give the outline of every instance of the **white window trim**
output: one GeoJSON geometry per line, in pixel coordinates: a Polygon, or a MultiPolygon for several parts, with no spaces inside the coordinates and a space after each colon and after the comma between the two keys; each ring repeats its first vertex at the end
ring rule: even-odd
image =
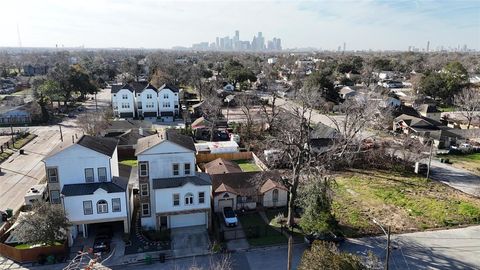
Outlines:
{"type": "Polygon", "coordinates": [[[84,170],[84,174],[85,178],[84,178],[86,183],[90,183],[95,182],[94,168],[85,168],[84,170]],[[90,182],[87,178],[87,170],[91,170],[92,174],[92,179],[90,182]]]}
{"type": "Polygon", "coordinates": [[[172,194],[172,203],[174,207],[180,206],[181,202],[180,195],[179,193],[176,193],[172,194]],[[175,198],[176,194],[178,197],[178,204],[175,204],[175,198]]]}
{"type": "Polygon", "coordinates": [[[176,163],[172,164],[172,172],[173,176],[179,176],[180,174],[180,164],[176,163]],[[175,165],[176,167],[177,165],[177,169],[175,170],[175,165]],[[178,172],[175,175],[175,171],[178,172]]]}
{"type": "Polygon", "coordinates": [[[148,183],[141,183],[140,186],[140,195],[143,196],[149,196],[149,188],[148,183]],[[142,191],[146,191],[146,194],[142,193],[144,192],[142,191]],[[143,186],[144,187],[146,187],[146,189],[144,190],[143,186]]]}
{"type": "Polygon", "coordinates": [[[83,207],[84,215],[93,215],[93,202],[90,200],[86,200],[88,201],[83,201],[83,207]],[[88,214],[86,211],[88,208],[85,207],[85,203],[90,203],[90,209],[89,207],[90,212],[88,214]]]}
{"type": "Polygon", "coordinates": [[[191,167],[192,167],[190,163],[184,163],[184,175],[191,175],[191,167]],[[189,165],[188,174],[187,172],[186,165],[189,165]]]}
{"type": "Polygon", "coordinates": [[[50,193],[50,202],[54,204],[60,204],[61,202],[61,197],[60,190],[51,190],[50,193]],[[55,192],[58,192],[58,201],[54,201],[52,200],[53,196],[51,195],[55,192]]]}
{"type": "Polygon", "coordinates": [[[108,179],[107,172],[107,168],[105,167],[99,167],[98,169],[97,167],[98,181],[101,182],[106,182],[108,179]],[[106,178],[102,179],[101,180],[101,176],[100,171],[103,170],[104,170],[105,174],[104,177],[106,178]]]}
{"type": "Polygon", "coordinates": [[[123,211],[120,209],[122,208],[121,205],[121,199],[119,198],[112,198],[112,212],[119,212],[123,211]],[[118,201],[118,210],[115,210],[114,203],[114,201],[118,201]]]}
{"type": "Polygon", "coordinates": [[[104,214],[108,213],[108,203],[107,201],[102,199],[102,200],[97,201],[97,205],[96,203],[97,209],[97,214],[104,214]],[[104,204],[100,204],[101,201],[103,201],[106,203],[104,204]],[[101,205],[102,207],[101,209],[100,207],[101,205]],[[104,208],[105,206],[105,209],[102,208],[104,208]]]}
{"type": "Polygon", "coordinates": [[[150,207],[149,203],[142,203],[141,206],[141,214],[144,218],[146,216],[150,216],[150,207]],[[146,205],[147,206],[148,214],[145,214],[144,211],[144,207],[142,206],[146,205]]]}
{"type": "Polygon", "coordinates": [[[143,162],[139,162],[139,175],[142,177],[148,177],[149,175],[149,171],[148,173],[149,166],[148,162],[141,161],[143,162]],[[142,174],[142,171],[141,166],[144,165],[146,166],[145,174],[142,174]]]}
{"type": "Polygon", "coordinates": [[[198,203],[200,204],[204,204],[205,202],[205,192],[201,191],[203,192],[198,192],[198,203]],[[203,202],[200,201],[201,197],[203,200],[203,202]],[[203,197],[199,195],[202,194],[203,194],[203,197]]]}
{"type": "Polygon", "coordinates": [[[185,205],[193,205],[194,203],[194,195],[191,193],[187,193],[184,197],[184,201],[185,205]]]}
{"type": "Polygon", "coordinates": [[[59,182],[58,167],[47,167],[47,174],[48,182],[51,183],[57,183],[59,182]],[[51,169],[55,170],[56,174],[56,181],[51,181],[49,170],[51,170],[51,169]]]}

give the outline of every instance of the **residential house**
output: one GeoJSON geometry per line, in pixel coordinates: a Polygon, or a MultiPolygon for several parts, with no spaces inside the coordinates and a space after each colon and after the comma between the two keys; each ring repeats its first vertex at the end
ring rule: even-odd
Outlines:
{"type": "Polygon", "coordinates": [[[224,207],[231,207],[235,210],[239,210],[243,209],[248,210],[256,209],[257,206],[268,207],[282,207],[287,205],[288,197],[288,189],[275,180],[281,177],[275,172],[245,172],[235,173],[215,174],[211,175],[212,179],[212,189],[213,205],[215,212],[222,212],[224,207]]]}
{"type": "Polygon", "coordinates": [[[221,158],[219,158],[205,164],[204,167],[204,171],[209,174],[212,175],[217,174],[234,173],[238,173],[242,172],[242,170],[238,164],[230,160],[228,160],[221,158]]]}
{"type": "Polygon", "coordinates": [[[124,233],[130,232],[131,210],[133,201],[128,186],[128,179],[120,178],[117,154],[117,139],[97,137],[84,135],[76,141],[67,140],[54,150],[44,159],[50,202],[54,204],[62,204],[65,210],[67,218],[72,224],[69,233],[70,244],[79,235],[88,236],[90,228],[96,224],[110,222],[118,222],[122,224],[124,233]]]}
{"type": "Polygon", "coordinates": [[[227,83],[227,84],[223,86],[223,90],[226,91],[227,91],[231,92],[235,90],[235,86],[229,83],[227,83]]]}
{"type": "Polygon", "coordinates": [[[111,99],[113,111],[115,117],[126,118],[132,118],[136,117],[135,91],[133,87],[129,84],[122,85],[112,85],[111,92],[111,99]]]}
{"type": "Polygon", "coordinates": [[[192,138],[178,133],[173,130],[168,130],[138,140],[136,151],[138,163],[138,175],[140,191],[140,204],[141,224],[145,227],[159,229],[203,225],[208,229],[210,225],[211,215],[210,205],[211,180],[208,174],[196,172],[195,148],[192,138]]]}
{"type": "Polygon", "coordinates": [[[344,86],[346,87],[342,87],[338,92],[341,99],[345,100],[349,98],[353,97],[358,94],[357,89],[353,88],[355,87],[348,86],[344,86]]]}
{"type": "Polygon", "coordinates": [[[30,102],[25,104],[17,106],[10,106],[8,105],[4,106],[0,106],[0,125],[23,124],[31,123],[34,118],[40,113],[40,109],[37,104],[30,102]]]}
{"type": "Polygon", "coordinates": [[[153,85],[149,84],[144,88],[136,92],[137,112],[139,117],[156,119],[159,115],[158,102],[158,90],[153,85]]]}
{"type": "Polygon", "coordinates": [[[159,115],[162,122],[170,122],[174,121],[175,117],[179,115],[179,89],[173,85],[167,84],[163,84],[158,90],[158,97],[159,115]]]}
{"type": "Polygon", "coordinates": [[[421,116],[432,119],[432,120],[439,121],[441,120],[441,111],[438,110],[435,105],[427,104],[421,104],[417,109],[421,116]]]}

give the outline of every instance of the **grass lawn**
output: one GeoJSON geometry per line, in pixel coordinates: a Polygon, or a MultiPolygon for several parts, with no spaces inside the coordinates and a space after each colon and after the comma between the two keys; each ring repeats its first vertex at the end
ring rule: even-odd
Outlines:
{"type": "Polygon", "coordinates": [[[0,154],[0,162],[3,162],[4,161],[13,154],[13,152],[5,150],[4,151],[4,152],[0,154]]]}
{"type": "Polygon", "coordinates": [[[15,141],[13,147],[17,149],[19,149],[26,145],[29,142],[34,139],[34,138],[38,136],[34,134],[30,134],[25,137],[17,140],[15,141]]]}
{"type": "Polygon", "coordinates": [[[287,238],[282,234],[274,229],[269,225],[265,223],[258,213],[250,213],[239,215],[238,217],[243,228],[246,233],[249,244],[253,246],[264,246],[269,245],[282,244],[287,243],[287,238]]]}
{"type": "Polygon", "coordinates": [[[480,153],[472,153],[474,154],[458,155],[442,155],[436,156],[439,158],[450,159],[450,163],[451,161],[453,166],[465,169],[477,174],[480,174],[480,153]]]}
{"type": "Polygon", "coordinates": [[[250,160],[234,160],[235,163],[239,165],[243,172],[252,172],[261,171],[261,170],[255,163],[250,160]]]}
{"type": "MultiPolygon", "coordinates": [[[[277,215],[282,214],[286,219],[288,215],[288,210],[285,206],[285,208],[281,208],[271,209],[266,210],[266,215],[267,217],[270,221],[270,225],[274,227],[280,228],[282,224],[279,224],[274,220],[277,215]]],[[[304,233],[303,232],[300,228],[293,228],[293,237],[295,242],[302,242],[303,240],[304,233]]]]}
{"type": "Polygon", "coordinates": [[[371,220],[375,218],[385,225],[392,225],[392,232],[402,232],[415,231],[432,228],[437,228],[480,223],[480,199],[469,196],[443,184],[433,181],[427,181],[412,174],[403,176],[383,171],[364,171],[356,170],[337,176],[333,206],[334,213],[345,235],[350,236],[359,236],[367,234],[377,234],[382,231],[371,220]]]}
{"type": "MultiPolygon", "coordinates": [[[[37,247],[43,247],[47,245],[33,245],[33,246],[29,244],[19,244],[21,245],[16,245],[15,248],[18,249],[29,249],[37,247]]],[[[63,243],[59,242],[55,242],[54,245],[57,246],[63,245],[63,243]]]]}
{"type": "Polygon", "coordinates": [[[440,106],[439,108],[438,106],[438,110],[442,112],[453,112],[457,110],[455,107],[450,106],[444,107],[440,106]]]}
{"type": "Polygon", "coordinates": [[[137,167],[137,161],[136,159],[132,159],[130,160],[125,160],[119,161],[119,163],[127,166],[133,167],[137,167]]]}

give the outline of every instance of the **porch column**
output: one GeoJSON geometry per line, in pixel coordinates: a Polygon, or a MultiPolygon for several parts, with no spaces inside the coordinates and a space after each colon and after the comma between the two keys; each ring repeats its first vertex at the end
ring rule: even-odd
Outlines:
{"type": "Polygon", "coordinates": [[[87,229],[87,225],[86,224],[82,224],[83,237],[86,238],[88,237],[87,229]]]}

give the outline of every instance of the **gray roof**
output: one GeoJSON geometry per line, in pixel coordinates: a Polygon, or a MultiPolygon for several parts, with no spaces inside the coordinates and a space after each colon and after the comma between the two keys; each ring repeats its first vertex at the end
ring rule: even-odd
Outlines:
{"type": "Polygon", "coordinates": [[[104,182],[86,183],[72,184],[64,185],[61,193],[65,196],[69,197],[70,196],[75,196],[90,195],[100,188],[110,193],[125,192],[127,187],[128,182],[129,181],[115,176],[112,182],[104,182]]]}
{"type": "MultiPolygon", "coordinates": [[[[150,84],[146,85],[143,89],[136,90],[135,89],[136,93],[140,93],[147,89],[151,89],[156,92],[158,92],[158,89],[156,87],[149,83],[150,84]]],[[[139,87],[141,86],[140,84],[139,87]]]]}
{"type": "Polygon", "coordinates": [[[176,144],[188,149],[192,151],[196,151],[196,149],[193,140],[190,136],[183,135],[174,130],[168,130],[161,132],[157,133],[157,134],[138,139],[137,144],[135,155],[141,154],[142,152],[155,146],[166,140],[170,141],[176,144]]]}
{"type": "Polygon", "coordinates": [[[83,135],[80,139],[77,143],[77,144],[95,151],[108,156],[112,156],[117,146],[118,141],[117,139],[101,137],[96,137],[87,135],[83,135]]]}
{"type": "Polygon", "coordinates": [[[125,84],[123,85],[112,85],[111,90],[111,94],[112,94],[116,93],[122,89],[126,89],[130,91],[131,92],[135,91],[134,90],[129,84],[125,84]]]}
{"type": "Polygon", "coordinates": [[[167,88],[165,89],[169,89],[173,92],[177,92],[178,94],[179,90],[177,87],[170,84],[164,84],[157,90],[162,91],[160,90],[167,88]]]}
{"type": "Polygon", "coordinates": [[[184,177],[169,178],[153,179],[153,189],[159,189],[179,187],[183,186],[187,183],[191,183],[197,186],[205,186],[210,185],[212,184],[211,179],[209,175],[205,173],[198,173],[197,175],[184,177]]]}

